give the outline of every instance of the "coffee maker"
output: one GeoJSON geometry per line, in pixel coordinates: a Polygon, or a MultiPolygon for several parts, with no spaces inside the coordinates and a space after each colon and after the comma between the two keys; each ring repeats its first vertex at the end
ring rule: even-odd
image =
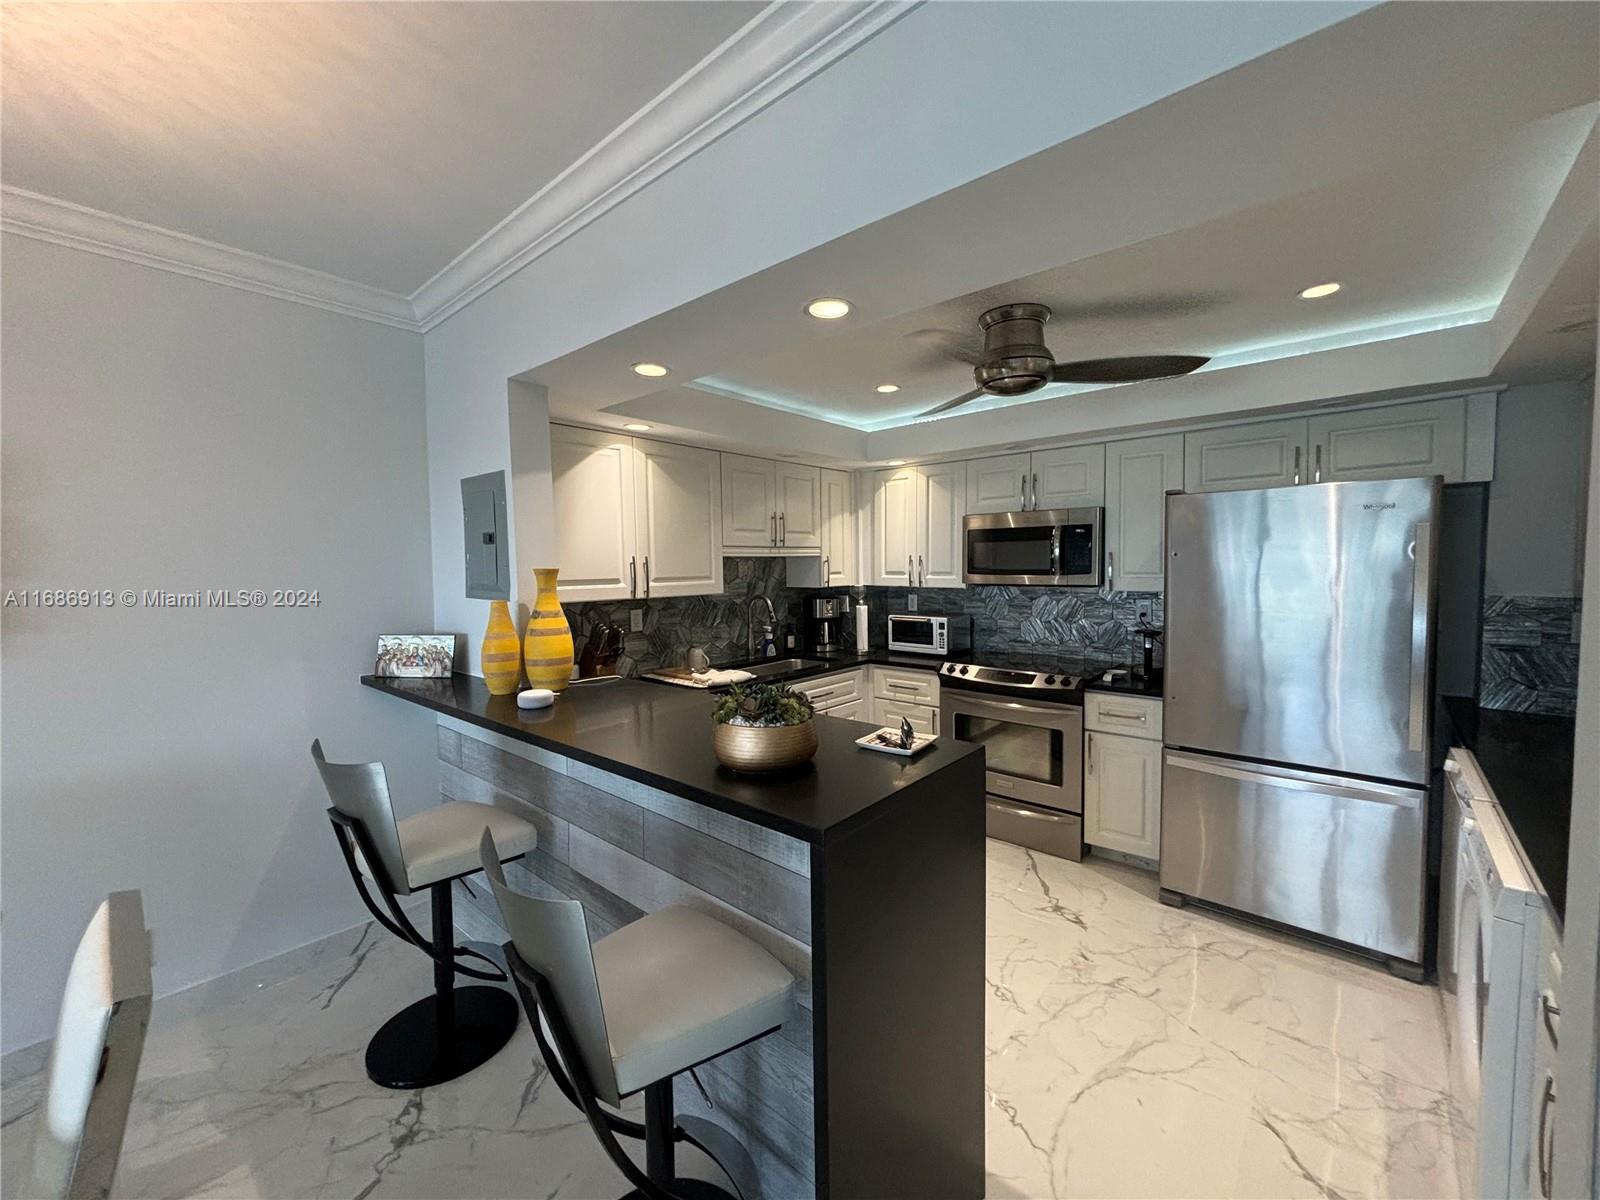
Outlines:
{"type": "Polygon", "coordinates": [[[841,597],[819,597],[810,601],[809,624],[810,644],[817,653],[839,649],[839,623],[845,605],[841,597]]]}

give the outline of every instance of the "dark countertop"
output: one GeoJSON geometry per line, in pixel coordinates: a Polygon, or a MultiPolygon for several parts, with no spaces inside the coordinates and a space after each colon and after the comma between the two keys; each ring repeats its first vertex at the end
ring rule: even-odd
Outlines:
{"type": "Polygon", "coordinates": [[[1575,722],[1572,718],[1481,708],[1468,699],[1450,697],[1443,704],[1456,733],[1455,743],[1471,750],[1538,879],[1549,896],[1558,919],[1564,921],[1571,803],[1575,722]]]}
{"type": "Polygon", "coordinates": [[[960,759],[983,752],[979,746],[943,739],[913,759],[868,752],[853,743],[875,725],[835,718],[817,722],[819,749],[812,763],[787,776],[745,777],[721,768],[711,749],[710,695],[697,690],[628,679],[568,687],[550,709],[518,710],[514,696],[493,697],[479,677],[457,674],[445,679],[393,679],[361,676],[362,685],[517,740],[540,747],[817,845],[868,821],[873,807],[960,759]]]}
{"type": "Polygon", "coordinates": [[[1138,676],[1120,678],[1113,682],[1106,682],[1102,680],[1103,670],[1085,679],[1084,686],[1085,691],[1098,691],[1157,699],[1161,699],[1163,695],[1163,677],[1159,672],[1149,678],[1138,676]]]}

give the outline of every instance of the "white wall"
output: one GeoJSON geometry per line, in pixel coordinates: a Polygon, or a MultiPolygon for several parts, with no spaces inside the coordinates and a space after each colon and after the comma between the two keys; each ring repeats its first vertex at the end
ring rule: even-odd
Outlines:
{"type": "Polygon", "coordinates": [[[353,925],[362,914],[324,816],[326,802],[306,748],[319,735],[333,757],[384,759],[406,812],[437,792],[431,719],[358,686],[378,633],[432,627],[420,336],[6,234],[3,243],[3,588],[319,588],[321,607],[301,610],[3,610],[3,744],[0,748],[4,1048],[49,1037],[71,950],[96,902],[110,889],[140,887],[153,933],[157,992],[175,990],[353,925]]]}
{"type": "Polygon", "coordinates": [[[1486,594],[1526,596],[1574,596],[1582,593],[1585,528],[1585,500],[1589,470],[1588,451],[1593,389],[1591,382],[1562,382],[1510,388],[1500,396],[1497,415],[1495,476],[1490,488],[1485,573],[1486,594]]]}
{"type": "MultiPolygon", "coordinates": [[[[469,634],[469,664],[474,671],[487,605],[464,597],[459,478],[510,467],[506,379],[1083,132],[1362,10],[1365,4],[987,4],[926,4],[531,264],[425,335],[436,625],[469,634]],[[1006,46],[1006,77],[998,92],[974,47],[1006,46]],[[995,96],[1004,92],[1005,120],[995,120],[995,96]]],[[[548,555],[555,544],[548,520],[540,531],[516,530],[515,548],[548,555]]],[[[512,563],[521,599],[531,598],[531,575],[520,554],[512,563]]],[[[541,479],[534,450],[524,444],[517,471],[541,479]]]]}

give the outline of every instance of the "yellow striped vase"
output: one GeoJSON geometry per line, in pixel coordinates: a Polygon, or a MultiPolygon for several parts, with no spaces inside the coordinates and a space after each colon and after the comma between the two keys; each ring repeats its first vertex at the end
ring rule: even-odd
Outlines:
{"type": "Polygon", "coordinates": [[[492,600],[490,604],[489,619],[481,647],[481,664],[484,680],[492,695],[500,696],[512,694],[518,690],[522,669],[522,650],[516,627],[511,617],[507,600],[492,600]]]}
{"type": "Polygon", "coordinates": [[[524,644],[524,664],[530,688],[545,688],[559,692],[567,687],[574,662],[574,648],[570,627],[559,601],[557,586],[558,568],[535,569],[537,593],[528,622],[524,644]]]}

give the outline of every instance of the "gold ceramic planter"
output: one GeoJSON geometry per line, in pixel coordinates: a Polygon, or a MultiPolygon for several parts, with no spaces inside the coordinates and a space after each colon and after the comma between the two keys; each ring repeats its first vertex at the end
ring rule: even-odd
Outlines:
{"type": "Polygon", "coordinates": [[[743,726],[723,723],[713,724],[713,749],[720,763],[734,771],[753,774],[773,772],[800,766],[810,761],[819,746],[814,721],[809,720],[797,725],[783,726],[743,726]]]}

